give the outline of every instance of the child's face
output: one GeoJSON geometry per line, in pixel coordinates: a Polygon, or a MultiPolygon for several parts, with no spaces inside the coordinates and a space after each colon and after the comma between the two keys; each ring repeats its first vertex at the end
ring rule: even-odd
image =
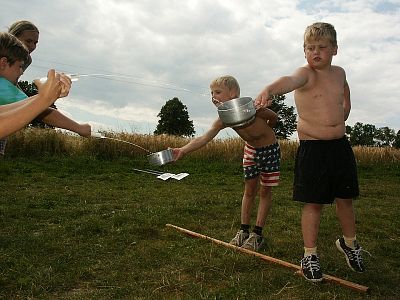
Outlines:
{"type": "Polygon", "coordinates": [[[304,48],[305,56],[309,65],[317,69],[331,64],[332,57],[337,54],[337,47],[333,46],[329,39],[325,38],[320,38],[322,39],[316,40],[311,39],[306,42],[304,48]]]}
{"type": "Polygon", "coordinates": [[[34,51],[36,48],[38,41],[39,37],[39,33],[37,31],[33,30],[24,30],[18,37],[18,38],[28,49],[30,53],[34,51]]]}
{"type": "Polygon", "coordinates": [[[18,61],[14,62],[10,67],[10,65],[7,58],[5,57],[1,57],[0,60],[0,75],[8,80],[14,84],[17,84],[19,77],[23,74],[24,70],[23,68],[24,64],[24,62],[22,61],[18,61]]]}
{"type": "Polygon", "coordinates": [[[212,85],[211,88],[212,102],[216,105],[220,103],[222,103],[232,99],[237,98],[235,91],[231,90],[227,87],[224,85],[212,85]]]}

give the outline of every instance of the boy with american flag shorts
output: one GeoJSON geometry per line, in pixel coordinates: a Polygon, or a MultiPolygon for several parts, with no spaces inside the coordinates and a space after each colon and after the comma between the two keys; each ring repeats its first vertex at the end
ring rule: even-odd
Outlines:
{"type": "MultiPolygon", "coordinates": [[[[243,165],[245,182],[245,188],[242,200],[241,215],[241,224],[237,233],[230,243],[236,246],[255,251],[257,251],[264,245],[265,241],[262,233],[272,202],[272,187],[278,185],[280,173],[280,148],[272,128],[275,126],[278,118],[277,114],[268,108],[258,108],[256,112],[254,120],[241,126],[232,128],[245,142],[243,161],[243,165]],[[259,190],[259,201],[257,215],[255,225],[250,233],[250,227],[251,211],[257,194],[259,190]]],[[[238,83],[234,77],[228,75],[219,77],[213,80],[210,85],[212,101],[215,105],[240,97],[240,88],[238,83]]],[[[206,131],[203,135],[192,139],[189,143],[182,147],[172,149],[175,162],[183,156],[204,146],[214,138],[220,131],[228,126],[224,124],[219,117],[212,123],[211,128],[206,131]]]]}

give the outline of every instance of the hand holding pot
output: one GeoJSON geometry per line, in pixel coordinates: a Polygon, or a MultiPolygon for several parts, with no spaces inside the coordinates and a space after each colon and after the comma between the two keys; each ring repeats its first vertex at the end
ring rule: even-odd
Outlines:
{"type": "Polygon", "coordinates": [[[254,103],[256,110],[261,109],[259,108],[264,108],[268,107],[272,105],[272,100],[268,89],[264,88],[261,92],[255,99],[254,103]]]}
{"type": "Polygon", "coordinates": [[[182,158],[185,154],[185,152],[181,149],[183,148],[169,148],[167,149],[171,149],[172,153],[173,159],[174,162],[182,158]]]}

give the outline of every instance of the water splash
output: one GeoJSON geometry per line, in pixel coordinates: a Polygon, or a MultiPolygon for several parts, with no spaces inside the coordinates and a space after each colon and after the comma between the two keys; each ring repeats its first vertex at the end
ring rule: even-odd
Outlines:
{"type": "Polygon", "coordinates": [[[126,143],[132,145],[141,149],[151,154],[152,152],[146,149],[139,145],[135,144],[134,143],[123,140],[118,139],[104,136],[99,137],[102,139],[107,139],[116,141],[126,143]]]}

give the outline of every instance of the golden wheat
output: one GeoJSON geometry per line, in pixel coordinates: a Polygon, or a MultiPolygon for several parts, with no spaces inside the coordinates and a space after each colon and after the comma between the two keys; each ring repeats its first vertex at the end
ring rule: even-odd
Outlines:
{"type": "MultiPolygon", "coordinates": [[[[187,143],[192,139],[168,135],[159,135],[139,134],[120,132],[105,132],[104,136],[138,145],[138,147],[125,143],[109,139],[91,138],[85,138],[59,131],[33,128],[29,128],[20,131],[9,137],[6,152],[6,156],[30,156],[47,154],[56,155],[89,155],[107,158],[145,156],[152,152],[160,151],[170,147],[181,147],[187,143]]],[[[238,138],[229,138],[225,139],[215,139],[204,147],[191,154],[193,157],[213,160],[236,161],[240,161],[242,158],[244,143],[242,139],[238,138]]],[[[400,149],[387,147],[383,148],[357,146],[353,148],[358,163],[374,164],[379,163],[391,163],[400,161],[400,149]]],[[[298,145],[297,141],[281,140],[279,142],[281,148],[282,160],[294,160],[298,145]]]]}

